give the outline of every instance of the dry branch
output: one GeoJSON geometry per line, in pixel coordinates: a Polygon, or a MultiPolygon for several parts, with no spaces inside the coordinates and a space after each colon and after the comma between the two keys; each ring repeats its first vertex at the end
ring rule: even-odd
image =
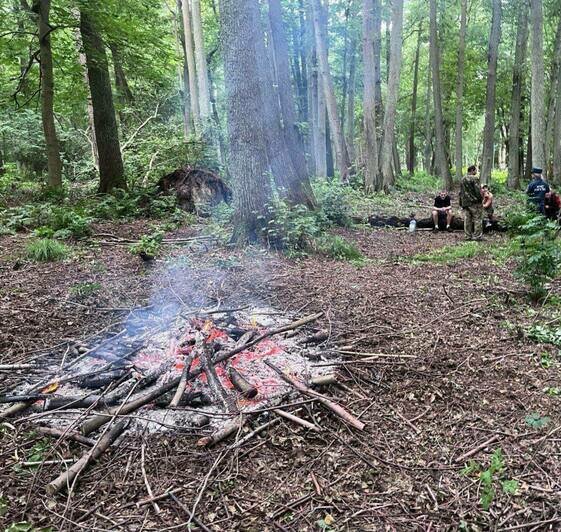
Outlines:
{"type": "Polygon", "coordinates": [[[301,393],[308,396],[316,399],[322,404],[336,415],[347,422],[354,427],[362,431],[366,425],[338,404],[332,401],[321,394],[310,389],[303,383],[287,374],[277,367],[268,361],[264,361],[266,365],[275,371],[286,382],[292,386],[301,393]]]}
{"type": "Polygon", "coordinates": [[[42,434],[53,436],[57,437],[61,439],[70,439],[91,447],[95,446],[95,441],[80,434],[76,432],[58,429],[51,427],[40,426],[35,428],[36,431],[42,434]]]}
{"type": "Polygon", "coordinates": [[[126,428],[128,424],[128,420],[124,420],[117,423],[101,437],[95,446],[91,450],[86,453],[74,464],[66,471],[62,473],[46,487],[47,494],[51,496],[58,492],[65,487],[70,487],[70,486],[82,470],[84,470],[91,462],[96,460],[101,456],[126,428]]]}

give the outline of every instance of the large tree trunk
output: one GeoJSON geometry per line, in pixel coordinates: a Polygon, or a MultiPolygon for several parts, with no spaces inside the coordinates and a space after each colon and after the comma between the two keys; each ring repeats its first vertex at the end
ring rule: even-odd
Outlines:
{"type": "Polygon", "coordinates": [[[413,83],[413,90],[411,104],[411,114],[409,128],[409,134],[407,150],[407,168],[410,175],[415,174],[416,162],[416,148],[415,144],[416,122],[417,105],[418,83],[419,64],[421,41],[422,27],[422,23],[419,23],[418,36],[414,62],[413,83]]]}
{"type": "Polygon", "coordinates": [[[52,28],[49,23],[50,8],[51,4],[50,0],[39,0],[34,2],[32,10],[37,14],[40,53],[41,95],[41,105],[42,123],[46,145],[48,176],[48,185],[52,188],[60,188],[62,184],[62,161],[60,155],[60,146],[56,131],[54,115],[54,85],[53,62],[50,38],[52,28]]]}
{"type": "Polygon", "coordinates": [[[373,43],[374,49],[374,67],[375,89],[376,115],[377,123],[381,124],[383,120],[382,82],[381,65],[382,34],[381,30],[382,18],[380,0],[373,0],[374,26],[374,39],[373,43]]]}
{"type": "Polygon", "coordinates": [[[189,0],[182,0],[182,12],[185,54],[187,62],[190,100],[191,108],[191,115],[193,120],[195,132],[200,133],[201,112],[200,111],[197,81],[197,75],[195,63],[195,56],[192,31],[191,22],[191,15],[189,5],[189,0]]]}
{"type": "Polygon", "coordinates": [[[442,107],[440,72],[440,55],[437,31],[437,23],[436,0],[430,0],[430,51],[431,67],[433,83],[433,94],[435,117],[436,149],[435,152],[438,175],[442,178],[444,187],[449,190],[452,186],[452,180],[446,154],[446,147],[445,130],[442,107]]]}
{"type": "Polygon", "coordinates": [[[199,103],[201,121],[208,126],[211,118],[211,110],[209,84],[202,26],[200,4],[200,0],[191,0],[193,36],[194,41],[199,103]]]}
{"type": "MultiPolygon", "coordinates": [[[[561,13],[557,25],[552,65],[550,95],[548,109],[545,150],[546,150],[546,158],[548,173],[553,171],[553,162],[555,150],[554,145],[557,140],[555,136],[555,130],[557,125],[561,120],[561,115],[556,110],[559,105],[561,86],[561,13]]],[[[553,172],[550,178],[558,183],[561,182],[561,174],[553,172]]]]}
{"type": "Polygon", "coordinates": [[[331,135],[335,151],[336,164],[342,181],[347,183],[349,174],[349,161],[338,113],[333,81],[330,70],[328,60],[327,41],[325,33],[322,29],[322,17],[324,9],[320,0],[312,0],[312,6],[315,34],[316,47],[320,74],[320,80],[324,94],[331,135]]]}
{"type": "Polygon", "coordinates": [[[520,165],[520,154],[522,141],[520,133],[520,129],[522,112],[522,94],[525,83],[526,61],[528,34],[528,4],[527,0],[519,0],[517,6],[518,10],[518,14],[515,55],[513,67],[513,75],[511,101],[511,114],[509,130],[509,160],[508,185],[509,189],[518,189],[520,185],[521,176],[523,168],[520,165]]]}
{"type": "Polygon", "coordinates": [[[182,4],[181,0],[176,0],[177,13],[172,13],[173,25],[175,38],[176,50],[177,55],[183,58],[178,69],[178,74],[180,90],[182,111],[184,137],[186,141],[189,137],[191,132],[190,100],[189,99],[189,75],[185,53],[184,32],[179,30],[181,26],[178,19],[181,15],[182,4]]]}
{"type": "Polygon", "coordinates": [[[458,56],[456,93],[456,112],[455,135],[455,156],[456,178],[458,184],[462,177],[463,157],[462,142],[463,134],[463,99],[464,77],[465,49],[467,9],[467,0],[461,0],[461,7],[460,26],[458,56]]]}
{"type": "Polygon", "coordinates": [[[239,244],[261,238],[264,221],[261,217],[265,212],[270,196],[269,180],[266,174],[268,169],[265,131],[262,119],[263,103],[260,84],[256,48],[257,39],[262,37],[260,28],[255,26],[255,21],[259,19],[258,4],[253,0],[220,0],[220,29],[224,63],[224,77],[226,93],[228,129],[230,149],[230,172],[232,176],[235,202],[235,239],[239,244]]]}
{"type": "Polygon", "coordinates": [[[94,116],[95,135],[99,157],[99,170],[100,176],[99,193],[109,193],[115,188],[126,189],[126,183],[121,153],[116,119],[105,47],[88,13],[81,11],[80,16],[80,29],[85,55],[94,116]]]}
{"type": "Polygon", "coordinates": [[[378,175],[378,145],[376,127],[375,66],[374,45],[375,37],[374,3],[378,0],[363,0],[363,31],[362,35],[363,43],[363,71],[364,76],[363,87],[363,113],[365,144],[364,156],[365,162],[365,176],[364,183],[366,191],[378,190],[382,187],[378,175]]]}
{"type": "Polygon", "coordinates": [[[395,121],[399,91],[402,57],[403,4],[403,0],[393,0],[392,3],[390,54],[386,106],[384,114],[383,137],[382,147],[380,157],[380,169],[383,181],[383,187],[386,191],[395,184],[396,174],[399,173],[399,165],[398,161],[393,165],[395,145],[395,121]]]}
{"type": "Polygon", "coordinates": [[[498,58],[498,49],[501,32],[501,0],[493,0],[492,6],[493,10],[488,52],[488,64],[487,83],[486,102],[485,123],[483,137],[483,147],[481,171],[481,183],[490,183],[493,165],[494,149],[495,123],[496,93],[497,62],[498,58]]]}
{"type": "Polygon", "coordinates": [[[354,114],[355,110],[356,61],[357,52],[356,50],[357,44],[355,39],[353,38],[351,46],[351,53],[349,71],[348,91],[347,114],[347,120],[346,141],[349,158],[351,165],[353,165],[356,157],[354,140],[355,132],[355,118],[354,114]]]}
{"type": "Polygon", "coordinates": [[[290,77],[289,52],[285,29],[283,25],[281,0],[269,0],[269,19],[272,41],[274,61],[276,72],[276,83],[282,119],[284,139],[295,171],[295,179],[289,183],[289,197],[293,202],[313,206],[314,202],[306,164],[302,141],[298,134],[296,113],[290,77]]]}
{"type": "Polygon", "coordinates": [[[531,0],[531,42],[532,46],[531,67],[531,106],[532,162],[533,166],[543,168],[544,174],[544,178],[546,173],[545,162],[545,119],[544,86],[545,81],[544,74],[543,24],[543,13],[542,0],[531,0]]]}

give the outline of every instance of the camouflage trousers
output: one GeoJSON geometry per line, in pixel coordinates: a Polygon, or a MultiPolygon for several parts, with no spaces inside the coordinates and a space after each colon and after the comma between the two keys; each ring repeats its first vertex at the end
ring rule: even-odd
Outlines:
{"type": "Polygon", "coordinates": [[[464,214],[464,229],[467,240],[480,240],[482,237],[482,226],[483,210],[482,205],[474,205],[472,206],[463,208],[464,214]]]}

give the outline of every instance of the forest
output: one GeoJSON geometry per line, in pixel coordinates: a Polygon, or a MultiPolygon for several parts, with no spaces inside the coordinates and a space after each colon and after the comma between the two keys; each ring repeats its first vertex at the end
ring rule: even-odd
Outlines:
{"type": "Polygon", "coordinates": [[[561,1],[541,0],[0,0],[0,530],[28,532],[74,530],[308,530],[312,531],[375,530],[558,530],[561,526],[561,239],[561,1]]]}

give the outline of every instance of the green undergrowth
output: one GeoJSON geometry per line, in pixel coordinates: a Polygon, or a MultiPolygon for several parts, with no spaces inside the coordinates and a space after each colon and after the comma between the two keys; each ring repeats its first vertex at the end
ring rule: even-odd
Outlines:
{"type": "Polygon", "coordinates": [[[57,240],[48,238],[43,238],[30,242],[26,247],[26,258],[36,262],[53,262],[65,259],[70,255],[70,248],[63,243],[57,240]]]}
{"type": "Polygon", "coordinates": [[[467,241],[458,244],[441,247],[428,253],[420,254],[405,258],[402,260],[415,263],[424,263],[447,264],[454,263],[462,260],[466,260],[485,255],[500,260],[503,256],[505,247],[498,244],[472,241],[467,241]]]}

